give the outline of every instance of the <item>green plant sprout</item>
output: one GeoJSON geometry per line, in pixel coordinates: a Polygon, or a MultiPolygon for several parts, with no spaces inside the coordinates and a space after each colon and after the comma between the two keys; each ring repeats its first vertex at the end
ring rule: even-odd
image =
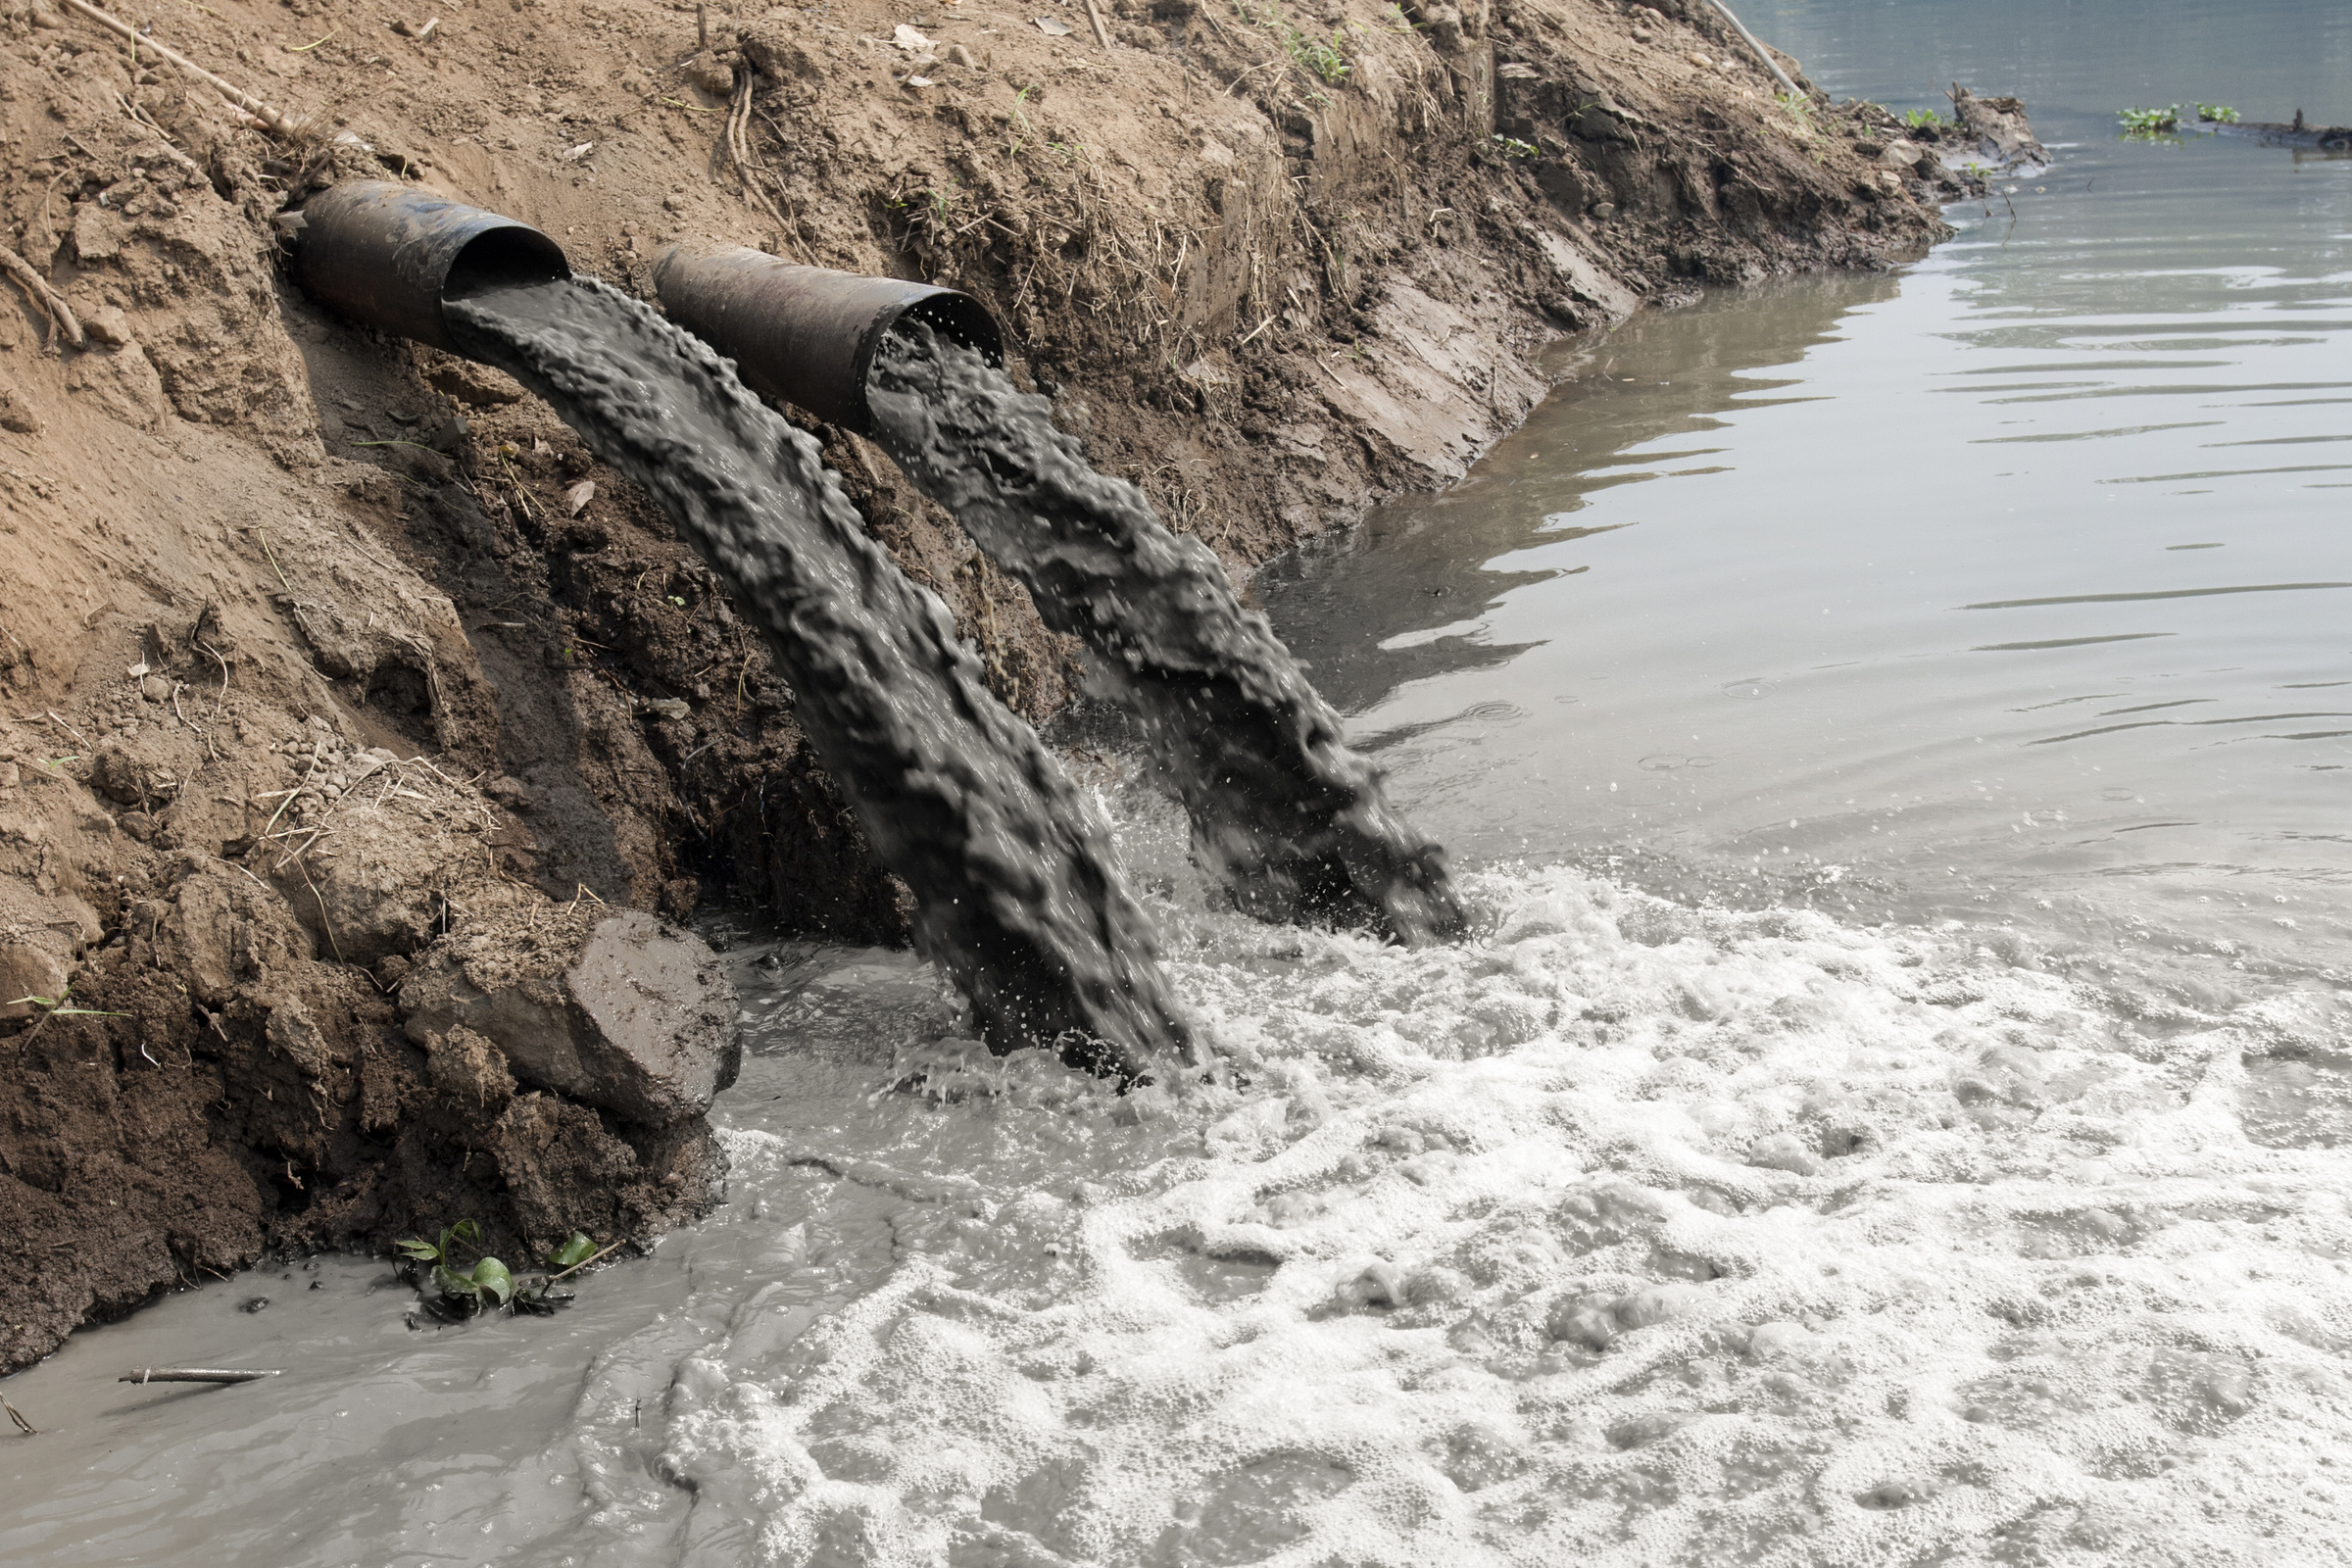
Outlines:
{"type": "Polygon", "coordinates": [[[1341,86],[1353,70],[1344,51],[1345,26],[1335,27],[1328,42],[1284,24],[1285,45],[1294,62],[1311,72],[1328,85],[1341,86]]]}
{"type": "Polygon", "coordinates": [[[480,1252],[482,1230],[477,1222],[467,1217],[441,1231],[436,1243],[414,1238],[398,1241],[396,1249],[411,1265],[426,1273],[421,1283],[433,1292],[429,1305],[438,1313],[460,1317],[501,1308],[546,1316],[573,1298],[553,1292],[555,1284],[613,1249],[597,1250],[590,1236],[576,1230],[547,1260],[552,1273],[527,1274],[517,1279],[501,1259],[480,1252]],[[461,1250],[472,1258],[461,1267],[461,1250]]]}
{"type": "Polygon", "coordinates": [[[2150,139],[2177,134],[2181,110],[2180,104],[2162,107],[2138,107],[2120,110],[2118,114],[2125,137],[2150,139]]]}
{"type": "Polygon", "coordinates": [[[1014,95],[1010,113],[1012,121],[1018,127],[1019,134],[1007,138],[1006,157],[1017,160],[1026,144],[1036,139],[1037,134],[1025,112],[1025,106],[1035,89],[1034,84],[1021,86],[1014,95]]]}
{"type": "Polygon", "coordinates": [[[1934,109],[1923,108],[1909,111],[1902,116],[1902,122],[1907,127],[1915,129],[1938,129],[1948,122],[1934,109]]]}
{"type": "Polygon", "coordinates": [[[482,1233],[478,1223],[467,1217],[442,1230],[437,1243],[406,1238],[396,1244],[399,1252],[414,1263],[429,1266],[429,1280],[443,1303],[467,1313],[479,1310],[487,1295],[503,1307],[514,1297],[514,1287],[511,1272],[503,1262],[478,1250],[482,1233]],[[461,1269],[456,1252],[461,1247],[473,1255],[471,1263],[461,1269]]]}
{"type": "Polygon", "coordinates": [[[2195,106],[2199,122],[2209,123],[2231,124],[2240,122],[2240,112],[2230,106],[2197,102],[2195,106]]]}
{"type": "Polygon", "coordinates": [[[1540,155],[1540,149],[1533,144],[1499,133],[1494,133],[1492,138],[1502,157],[1511,160],[1535,159],[1540,155]]]}
{"type": "Polygon", "coordinates": [[[30,994],[14,1000],[4,1004],[12,1006],[29,1004],[42,1008],[46,1016],[103,1016],[120,1017],[128,1015],[122,1012],[82,1007],[72,1004],[69,986],[54,999],[30,994]]]}

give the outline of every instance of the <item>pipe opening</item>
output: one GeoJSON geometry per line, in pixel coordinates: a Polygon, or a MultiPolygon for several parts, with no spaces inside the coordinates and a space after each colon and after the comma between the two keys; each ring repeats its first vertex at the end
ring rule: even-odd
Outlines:
{"type": "Polygon", "coordinates": [[[542,231],[517,225],[485,230],[464,246],[451,263],[440,293],[444,299],[469,298],[497,287],[544,282],[571,275],[564,253],[542,231]]]}
{"type": "Polygon", "coordinates": [[[895,332],[901,322],[911,320],[931,327],[942,338],[981,355],[993,369],[1004,368],[1002,336],[993,316],[975,299],[964,293],[943,291],[914,301],[892,321],[890,330],[895,332]]]}

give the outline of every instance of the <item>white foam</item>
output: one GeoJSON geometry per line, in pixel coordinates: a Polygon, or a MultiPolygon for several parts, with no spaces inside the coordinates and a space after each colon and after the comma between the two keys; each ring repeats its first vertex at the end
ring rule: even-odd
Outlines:
{"type": "Polygon", "coordinates": [[[984,1194],[978,1219],[784,1350],[755,1332],[712,1350],[672,1432],[668,1465],[758,1517],[766,1561],[1122,1563],[2218,1562],[2336,1560],[2351,1449],[2351,1153],[2328,1146],[2326,1095],[2263,1079],[2289,1135],[2247,1136],[2248,1064],[2348,1050],[2331,999],[2284,993],[2210,1013],[2120,1009],[2099,990],[2006,961],[1969,936],[1860,931],[1813,913],[1691,911],[1550,868],[1469,877],[1487,939],[1420,952],[1197,913],[1170,920],[1174,970],[1217,1054],[1214,1079],[1117,1102],[940,1050],[919,1060],[930,1093],[1059,1094],[1063,1115],[1096,1124],[1098,1179],[984,1194]],[[1197,1152],[1123,1170],[1117,1134],[1152,1116],[1197,1131],[1197,1152]]]}

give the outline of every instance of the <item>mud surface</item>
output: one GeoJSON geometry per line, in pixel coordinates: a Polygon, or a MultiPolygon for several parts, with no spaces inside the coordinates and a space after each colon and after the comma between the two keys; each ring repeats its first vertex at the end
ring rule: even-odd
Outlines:
{"type": "MultiPolygon", "coordinates": [[[[797,695],[743,608],[651,501],[511,377],[329,319],[283,283],[279,216],[338,177],[410,178],[543,226],[588,273],[642,297],[662,242],[746,242],[833,267],[940,278],[977,293],[1007,325],[1015,382],[1045,395],[1091,461],[1238,570],[1393,492],[1446,483],[1543,394],[1534,350],[1704,286],[1799,268],[1886,266],[1943,232],[1931,199],[1959,187],[1932,159],[1886,162],[1898,122],[1867,105],[1785,107],[1703,4],[1616,9],[1588,0],[1287,13],[1113,0],[1107,45],[986,4],[744,9],[740,26],[640,0],[515,0],[402,22],[335,0],[116,8],[118,16],[286,115],[273,131],[126,39],[39,0],[0,3],[0,236],[24,265],[0,289],[0,1367],[41,1355],[76,1323],[277,1248],[365,1244],[471,1213],[512,1246],[573,1227],[641,1237],[696,1209],[712,1174],[699,1121],[657,1129],[516,1078],[478,1038],[411,1039],[402,982],[461,947],[474,965],[582,939],[603,904],[676,915],[711,897],[758,905],[789,929],[858,941],[905,940],[908,906],[811,754],[797,695]]],[[[1033,721],[1067,704],[1076,649],[866,442],[816,427],[869,536],[947,605],[997,697],[1033,721]]]]}
{"type": "Polygon", "coordinates": [[[1074,440],[1054,429],[1046,399],[1023,394],[976,354],[916,323],[899,328],[878,352],[870,392],[879,441],[906,472],[953,513],[993,560],[1022,582],[1050,627],[1085,642],[1102,691],[1141,717],[1153,760],[1189,808],[1196,850],[1246,907],[1265,918],[1375,924],[1414,942],[1459,935],[1463,921],[1439,847],[1416,834],[1386,799],[1372,765],[1344,745],[1340,721],[1261,615],[1247,615],[1210,551],[1167,532],[1136,487],[1095,471],[1074,440]]]}

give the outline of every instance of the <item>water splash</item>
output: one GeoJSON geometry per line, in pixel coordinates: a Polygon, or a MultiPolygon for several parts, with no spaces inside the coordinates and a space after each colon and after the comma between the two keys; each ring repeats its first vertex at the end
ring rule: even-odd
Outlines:
{"type": "MultiPolygon", "coordinates": [[[[1489,942],[1413,950],[1195,913],[1169,926],[1172,967],[1227,1072],[1159,1104],[1169,1126],[1124,1160],[1108,1146],[1036,1183],[989,1184],[900,1250],[891,1276],[789,1345],[755,1330],[706,1348],[662,1463],[699,1488],[695,1524],[761,1563],[1553,1564],[2233,1562],[2256,1538],[2280,1560],[2330,1560],[2336,1545],[2334,1456],[2352,1434],[2340,1260],[2352,1243],[2341,1103],[2262,1064],[2340,1059],[2346,1012],[2319,987],[2167,1007],[1993,953],[1973,934],[1866,931],[1808,911],[1690,909],[1557,868],[1476,873],[1463,892],[1489,942]]],[[[1012,1104],[1048,1089],[989,1062],[925,1084],[942,1103],[1012,1104]]],[[[733,1147],[748,1170],[791,1151],[746,1131],[733,1147]]]]}
{"type": "Polygon", "coordinates": [[[1203,543],[1169,532],[1137,487],[1094,470],[1076,440],[1054,427],[1047,399],[1021,393],[978,354],[941,339],[922,323],[902,323],[877,352],[867,390],[879,442],[920,487],[955,513],[980,547],[1028,587],[1040,614],[1052,629],[1081,638],[1098,656],[1099,673],[1142,718],[1157,763],[1171,777],[1192,820],[1196,846],[1247,910],[1264,919],[1373,920],[1409,942],[1455,937],[1464,925],[1440,848],[1415,833],[1386,800],[1377,770],[1344,744],[1341,723],[1263,618],[1244,612],[1220,563],[1203,543]]]}

